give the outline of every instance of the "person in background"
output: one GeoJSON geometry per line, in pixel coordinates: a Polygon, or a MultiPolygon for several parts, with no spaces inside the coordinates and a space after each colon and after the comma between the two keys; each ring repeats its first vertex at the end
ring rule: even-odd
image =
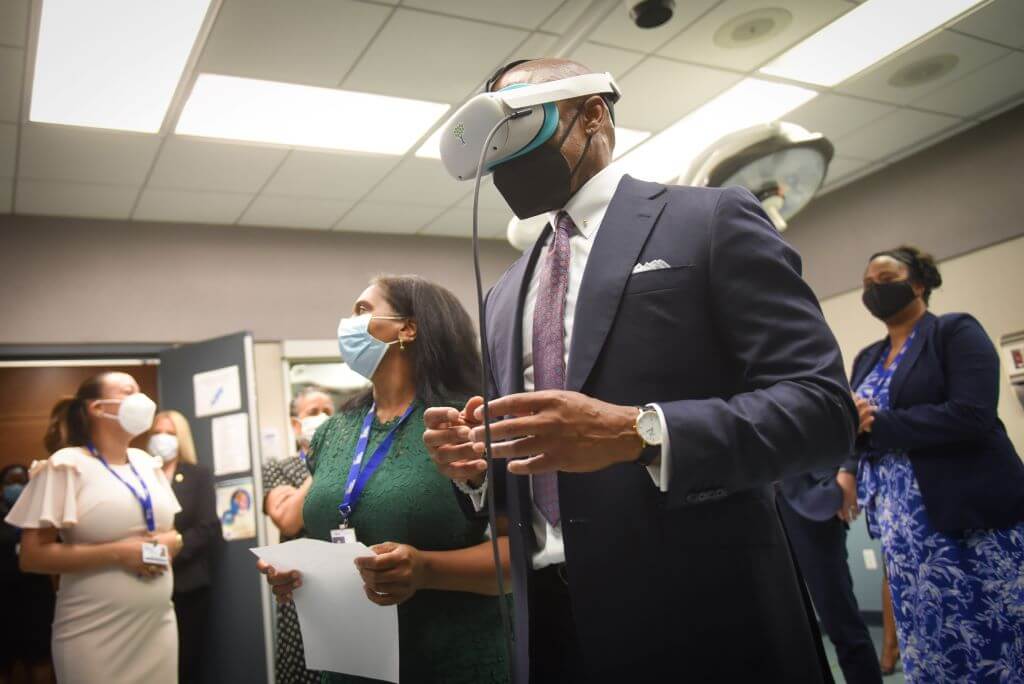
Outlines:
{"type": "Polygon", "coordinates": [[[860,416],[858,498],[865,511],[870,534],[881,541],[907,682],[1024,682],[1024,468],[997,414],[1000,377],[999,357],[978,320],[963,312],[936,316],[928,311],[929,296],[943,281],[932,257],[913,247],[905,246],[872,255],[863,276],[863,302],[871,314],[883,322],[888,336],[862,350],[853,362],[852,383],[860,416]]]}
{"type": "Polygon", "coordinates": [[[179,681],[197,684],[204,681],[204,665],[210,620],[210,590],[213,555],[222,543],[221,529],[216,510],[214,479],[210,470],[196,462],[195,448],[187,419],[178,411],[164,411],[156,414],[147,448],[150,454],[162,460],[164,473],[181,507],[181,511],[175,516],[174,525],[183,538],[183,546],[173,561],[174,580],[173,601],[176,613],[179,642],[179,681]]]}
{"type": "MultiPolygon", "coordinates": [[[[4,598],[7,619],[3,620],[0,632],[0,684],[9,684],[13,681],[18,661],[23,665],[32,684],[49,684],[53,677],[51,662],[51,624],[54,613],[54,590],[49,576],[25,573],[19,568],[18,553],[21,531],[0,519],[0,593],[4,598]]],[[[9,465],[0,472],[2,495],[0,499],[0,518],[5,517],[17,501],[28,482],[28,471],[23,465],[9,465]]]]}
{"type": "MultiPolygon", "coordinates": [[[[448,481],[434,469],[422,440],[426,405],[463,405],[480,379],[481,364],[472,321],[450,291],[416,276],[377,277],[354,303],[353,317],[342,319],[338,328],[341,357],[350,368],[372,382],[372,387],[318,429],[312,441],[308,458],[313,479],[302,512],[307,536],[327,541],[354,537],[378,555],[357,559],[367,599],[382,606],[398,605],[400,677],[403,684],[505,682],[509,675],[500,614],[495,565],[484,520],[470,520],[461,513],[448,481]]],[[[299,580],[298,573],[278,573],[262,562],[258,563],[279,598],[287,601],[299,580]]],[[[333,684],[367,680],[342,674],[324,673],[324,681],[333,684]]],[[[507,562],[507,537],[497,540],[507,562]]]]}
{"type": "MultiPolygon", "coordinates": [[[[317,428],[335,413],[333,401],[326,391],[316,386],[307,386],[298,392],[290,404],[291,425],[297,448],[297,456],[271,461],[264,465],[262,479],[265,495],[263,509],[280,532],[282,542],[303,536],[302,506],[312,481],[307,464],[309,444],[317,428]]],[[[306,668],[301,633],[294,605],[289,602],[278,603],[275,661],[276,679],[279,684],[320,683],[320,673],[306,668]]]]}
{"type": "Polygon", "coordinates": [[[155,403],[140,391],[134,378],[124,373],[106,372],[84,381],[74,396],[59,401],[52,410],[44,444],[53,455],[33,465],[28,485],[6,517],[8,523],[22,529],[20,564],[23,571],[61,575],[53,626],[52,649],[57,682],[116,682],[120,684],[172,684],[178,681],[176,618],[171,601],[173,581],[168,563],[182,548],[182,537],[173,527],[173,518],[180,508],[158,460],[128,443],[151,428],[155,412],[155,403]]]}
{"type": "Polygon", "coordinates": [[[804,474],[781,481],[776,503],[799,568],[808,589],[823,629],[834,645],[841,670],[847,684],[881,684],[882,673],[870,633],[861,613],[853,589],[853,582],[848,563],[847,538],[849,523],[856,519],[856,461],[844,464],[837,472],[835,468],[804,474]]]}

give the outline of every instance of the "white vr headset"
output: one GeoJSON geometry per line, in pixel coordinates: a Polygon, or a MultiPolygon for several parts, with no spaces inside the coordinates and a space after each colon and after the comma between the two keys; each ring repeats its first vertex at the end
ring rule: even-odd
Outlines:
{"type": "Polygon", "coordinates": [[[494,135],[484,159],[483,175],[490,173],[495,166],[528,153],[546,142],[556,132],[559,116],[555,102],[590,95],[606,95],[613,103],[620,98],[620,91],[609,73],[593,73],[537,84],[513,84],[499,91],[480,93],[472,98],[451,116],[441,129],[440,148],[441,159],[448,173],[457,180],[468,180],[476,177],[483,146],[488,135],[504,118],[514,115],[494,135]]]}

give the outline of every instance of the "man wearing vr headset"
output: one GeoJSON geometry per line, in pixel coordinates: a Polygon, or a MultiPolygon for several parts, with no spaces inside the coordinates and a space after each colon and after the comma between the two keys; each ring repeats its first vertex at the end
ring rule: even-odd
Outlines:
{"type": "MultiPolygon", "coordinates": [[[[618,93],[608,76],[609,88],[553,102],[554,119],[520,152],[491,163],[494,184],[520,218],[548,212],[550,222],[533,249],[511,267],[488,294],[486,322],[492,386],[491,415],[505,418],[492,424],[494,471],[487,478],[480,398],[472,399],[462,412],[439,407],[427,411],[425,440],[439,469],[455,481],[467,512],[481,511],[491,495],[509,521],[515,604],[515,677],[518,682],[690,681],[697,682],[818,682],[831,680],[811,614],[774,507],[773,480],[837,463],[851,451],[857,419],[838,347],[802,274],[799,257],[777,233],[754,197],[747,190],[679,187],[635,180],[610,166],[615,139],[611,105],[618,93]]],[[[489,82],[490,99],[542,84],[569,92],[589,70],[568,60],[543,59],[511,64],[489,82]]],[[[462,109],[448,124],[459,146],[482,138],[462,109]]],[[[442,140],[442,158],[452,174],[465,179],[468,168],[442,140]]],[[[511,127],[495,136],[495,150],[517,133],[511,127]]]]}

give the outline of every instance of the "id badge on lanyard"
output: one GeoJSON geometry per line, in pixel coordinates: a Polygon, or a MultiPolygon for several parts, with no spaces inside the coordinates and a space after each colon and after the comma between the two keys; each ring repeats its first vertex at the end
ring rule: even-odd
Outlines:
{"type": "Polygon", "coordinates": [[[416,406],[414,401],[405,411],[398,422],[390,431],[377,448],[368,462],[363,463],[369,440],[370,432],[375,415],[375,405],[372,405],[364,420],[347,479],[343,501],[338,507],[342,521],[337,529],[330,530],[331,543],[353,543],[357,541],[355,530],[350,524],[352,514],[366,484],[387,455],[394,441],[397,431],[411,414],[416,406]]]}

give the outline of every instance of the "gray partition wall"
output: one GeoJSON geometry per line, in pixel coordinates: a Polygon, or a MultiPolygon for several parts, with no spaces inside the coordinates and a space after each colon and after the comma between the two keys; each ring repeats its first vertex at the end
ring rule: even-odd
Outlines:
{"type": "MultiPolygon", "coordinates": [[[[248,416],[248,462],[238,465],[247,469],[215,476],[217,485],[252,477],[254,493],[251,503],[256,518],[255,537],[224,542],[214,562],[209,633],[204,681],[209,683],[230,682],[260,683],[270,681],[273,669],[269,592],[255,568],[256,558],[248,549],[265,543],[266,535],[262,506],[257,409],[255,395],[252,338],[249,333],[238,333],[202,342],[180,346],[161,352],[159,376],[160,408],[178,410],[188,418],[194,436],[197,461],[215,472],[213,441],[213,421],[222,416],[245,412],[248,416]],[[202,417],[196,416],[196,394],[194,380],[195,374],[237,366],[239,383],[238,403],[229,410],[202,417]]],[[[228,386],[226,395],[233,395],[233,389],[228,386]]]]}

